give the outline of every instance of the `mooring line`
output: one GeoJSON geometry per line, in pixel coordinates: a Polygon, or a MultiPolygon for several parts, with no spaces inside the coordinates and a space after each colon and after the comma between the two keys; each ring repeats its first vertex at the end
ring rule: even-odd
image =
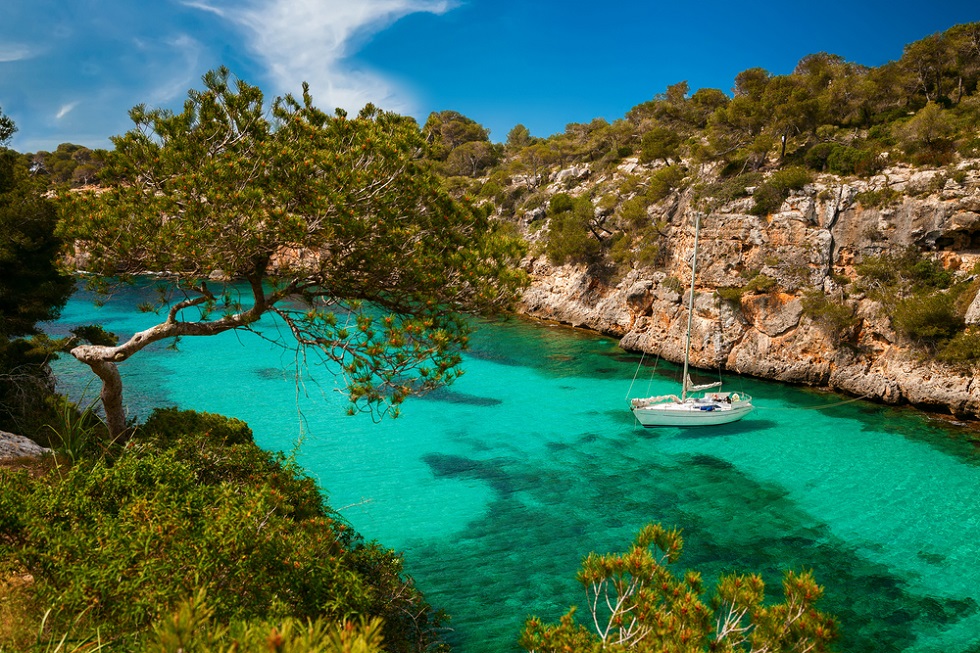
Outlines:
{"type": "Polygon", "coordinates": [[[869,393],[861,396],[824,405],[804,407],[784,408],[771,408],[769,407],[753,406],[757,409],[761,408],[765,410],[816,410],[835,407],[864,400],[873,395],[869,393]]]}

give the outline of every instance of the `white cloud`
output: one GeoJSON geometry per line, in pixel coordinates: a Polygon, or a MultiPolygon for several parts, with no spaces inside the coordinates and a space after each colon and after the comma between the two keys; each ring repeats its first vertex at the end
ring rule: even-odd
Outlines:
{"type": "Polygon", "coordinates": [[[0,63],[18,61],[30,58],[35,54],[28,45],[12,43],[0,43],[0,63]]]}
{"type": "Polygon", "coordinates": [[[411,95],[392,81],[373,71],[352,69],[348,60],[356,43],[382,30],[406,15],[421,12],[441,14],[456,6],[452,0],[271,0],[258,0],[242,8],[195,1],[185,1],[186,5],[223,16],[243,28],[248,36],[250,49],[266,66],[278,92],[299,92],[301,83],[307,81],[317,105],[325,109],[341,107],[354,112],[370,101],[389,110],[411,112],[413,102],[411,95]]]}
{"type": "Polygon", "coordinates": [[[56,121],[62,119],[78,106],[79,102],[75,101],[63,105],[60,107],[55,116],[56,121]]]}
{"type": "Polygon", "coordinates": [[[197,9],[215,14],[221,17],[226,17],[225,12],[219,8],[203,2],[191,1],[186,1],[181,3],[182,4],[188,7],[197,9]]]}
{"type": "Polygon", "coordinates": [[[186,94],[187,90],[193,86],[195,80],[199,78],[202,53],[205,48],[199,41],[185,34],[164,41],[164,45],[172,55],[168,60],[169,64],[161,75],[162,79],[156,82],[148,97],[145,101],[151,105],[162,104],[186,94]]]}

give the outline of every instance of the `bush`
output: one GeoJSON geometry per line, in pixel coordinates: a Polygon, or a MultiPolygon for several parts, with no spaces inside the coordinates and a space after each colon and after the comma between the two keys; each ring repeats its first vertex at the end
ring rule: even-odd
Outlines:
{"type": "Polygon", "coordinates": [[[660,244],[660,233],[658,225],[654,224],[637,230],[633,233],[622,232],[606,241],[609,245],[609,255],[618,266],[635,265],[641,267],[655,267],[660,261],[660,256],[662,252],[660,244]]]}
{"type": "Polygon", "coordinates": [[[560,265],[570,262],[593,262],[601,252],[601,243],[592,233],[590,226],[595,217],[593,204],[589,198],[584,196],[574,198],[561,192],[552,197],[549,203],[549,228],[545,251],[552,264],[560,265]]]}
{"type": "Polygon", "coordinates": [[[208,605],[205,594],[201,592],[193,599],[182,604],[173,615],[169,615],[155,624],[147,640],[146,650],[162,653],[209,653],[221,651],[235,651],[239,653],[331,653],[383,653],[382,624],[376,619],[356,623],[347,621],[342,624],[321,619],[302,621],[289,618],[278,622],[234,620],[226,626],[215,619],[213,609],[208,605]]]}
{"type": "Polygon", "coordinates": [[[854,147],[837,143],[824,142],[815,145],[809,149],[804,157],[804,161],[807,166],[815,170],[840,175],[850,175],[854,174],[866,176],[879,172],[883,164],[877,153],[873,150],[854,147]]]}
{"type": "Polygon", "coordinates": [[[189,434],[207,436],[216,443],[228,445],[253,443],[252,431],[244,421],[206,412],[184,411],[174,408],[156,408],[142,427],[138,435],[155,438],[158,444],[165,445],[189,434]]]}
{"type": "Polygon", "coordinates": [[[775,172],[754,191],[753,196],[755,203],[751,210],[754,215],[767,215],[778,211],[783,202],[789,195],[791,191],[801,189],[807,184],[812,182],[813,176],[811,172],[805,168],[797,166],[792,166],[775,172]]]}
{"type": "Polygon", "coordinates": [[[656,160],[661,159],[668,163],[670,159],[677,157],[682,138],[674,130],[664,127],[656,127],[642,136],[640,146],[641,146],[639,160],[643,163],[650,163],[656,160]]]}
{"type": "Polygon", "coordinates": [[[681,187],[683,181],[686,176],[685,170],[679,166],[671,165],[656,171],[650,178],[647,198],[651,203],[660,201],[665,198],[675,189],[681,187]]]}
{"type": "Polygon", "coordinates": [[[740,303],[743,296],[747,294],[764,294],[774,291],[777,287],[777,282],[773,279],[766,275],[755,271],[749,271],[749,279],[745,285],[741,286],[723,286],[716,288],[715,294],[723,300],[736,305],[740,303]]]}
{"type": "Polygon", "coordinates": [[[861,192],[856,195],[856,199],[866,208],[882,208],[900,199],[902,193],[890,188],[886,187],[880,189],[861,192]]]}
{"type": "Polygon", "coordinates": [[[940,361],[954,365],[967,363],[974,364],[980,361],[980,333],[973,331],[967,331],[956,334],[938,350],[936,357],[940,361]]]}
{"type": "Polygon", "coordinates": [[[706,185],[698,190],[697,195],[698,199],[712,199],[720,203],[726,203],[749,195],[748,188],[759,185],[762,181],[761,173],[753,172],[738,175],[721,181],[706,185]]]}
{"type": "Polygon", "coordinates": [[[742,296],[744,295],[746,291],[745,287],[731,286],[724,286],[716,288],[716,294],[723,300],[733,304],[740,304],[742,296]]]}
{"type": "Polygon", "coordinates": [[[814,321],[835,343],[850,340],[860,320],[854,315],[854,309],[841,298],[830,298],[817,289],[806,294],[801,301],[804,314],[814,321]]]}
{"type": "MultiPolygon", "coordinates": [[[[364,616],[384,618],[386,651],[413,651],[417,642],[435,643],[439,620],[409,580],[403,579],[401,559],[393,552],[365,542],[325,506],[314,482],[285,459],[262,451],[249,442],[224,446],[211,433],[173,438],[165,449],[134,441],[118,460],[82,461],[56,478],[29,479],[23,473],[0,473],[0,508],[17,505],[0,520],[0,563],[5,571],[22,570],[34,577],[33,596],[37,606],[55,608],[48,625],[57,631],[72,628],[81,636],[95,634],[113,641],[113,650],[139,650],[138,642],[154,622],[203,590],[217,620],[325,619],[335,621],[364,616]]],[[[246,432],[232,421],[225,427],[241,436],[246,432]]],[[[200,421],[214,426],[219,417],[203,416],[200,421]]]]}
{"type": "Polygon", "coordinates": [[[758,574],[732,574],[720,577],[708,603],[702,600],[707,590],[698,571],[676,574],[673,569],[684,547],[679,531],[666,529],[657,523],[644,526],[624,552],[601,555],[594,552],[584,558],[577,578],[585,592],[585,617],[578,623],[574,606],[556,623],[547,623],[534,616],[527,618],[520,642],[524,649],[541,653],[618,651],[745,651],[809,651],[825,653],[837,635],[837,620],[815,608],[823,593],[810,572],[783,574],[784,604],[763,603],[771,594],[758,574]]]}
{"type": "Polygon", "coordinates": [[[965,327],[965,322],[955,309],[955,299],[950,293],[935,293],[931,294],[920,294],[905,298],[897,303],[892,314],[892,322],[898,332],[913,342],[934,349],[939,343],[952,338],[965,327]]]}
{"type": "Polygon", "coordinates": [[[647,200],[645,196],[640,196],[625,201],[620,204],[618,211],[619,222],[622,229],[633,232],[638,231],[649,225],[651,219],[647,211],[648,205],[647,200]]]}
{"type": "Polygon", "coordinates": [[[555,214],[573,210],[575,205],[574,198],[565,193],[557,193],[549,200],[548,211],[551,214],[555,214]]]}
{"type": "Polygon", "coordinates": [[[764,274],[759,273],[752,277],[743,289],[746,292],[756,294],[762,294],[771,292],[776,289],[777,285],[775,280],[764,274]]]}
{"type": "Polygon", "coordinates": [[[914,293],[930,290],[950,288],[954,280],[954,274],[945,269],[938,260],[926,257],[913,245],[898,253],[885,253],[867,258],[855,266],[855,270],[861,278],[861,286],[867,291],[879,297],[895,292],[914,293]]]}
{"type": "Polygon", "coordinates": [[[803,158],[805,164],[816,171],[821,172],[826,169],[827,161],[836,144],[828,142],[822,142],[816,144],[809,148],[803,158]]]}

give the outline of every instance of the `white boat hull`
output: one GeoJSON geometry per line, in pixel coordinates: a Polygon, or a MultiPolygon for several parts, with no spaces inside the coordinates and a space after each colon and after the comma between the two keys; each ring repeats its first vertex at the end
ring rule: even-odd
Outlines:
{"type": "Polygon", "coordinates": [[[666,401],[644,405],[633,405],[632,411],[638,422],[646,428],[669,426],[685,427],[719,425],[738,421],[752,412],[753,407],[749,398],[730,402],[699,398],[682,401],[666,401]]]}
{"type": "Polygon", "coordinates": [[[687,316],[687,327],[685,339],[685,353],[680,396],[668,395],[634,399],[630,403],[632,412],[641,425],[648,428],[666,426],[689,427],[727,424],[742,419],[752,411],[751,397],[740,393],[704,392],[709,389],[721,386],[721,381],[705,385],[692,384],[689,373],[692,325],[694,312],[696,275],[701,214],[696,212],[694,244],[691,267],[691,276],[687,316]],[[699,396],[692,392],[702,392],[699,396]]]}

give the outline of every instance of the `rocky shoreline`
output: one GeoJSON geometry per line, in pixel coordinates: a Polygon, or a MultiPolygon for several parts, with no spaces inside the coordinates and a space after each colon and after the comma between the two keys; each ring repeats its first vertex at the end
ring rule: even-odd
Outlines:
{"type": "MultiPolygon", "coordinates": [[[[868,180],[845,180],[827,175],[788,198],[777,213],[766,216],[750,215],[751,200],[736,201],[703,213],[692,345],[692,364],[705,369],[723,369],[764,379],[821,387],[890,404],[907,404],[961,418],[980,419],[980,385],[970,371],[926,360],[901,342],[877,302],[861,294],[848,298],[858,322],[852,338],[842,344],[806,314],[801,301],[808,291],[833,292],[854,276],[854,262],[892,247],[915,245],[942,261],[945,268],[967,274],[980,260],[980,173],[973,164],[963,164],[959,182],[937,178],[943,171],[923,171],[905,167],[893,167],[868,180]],[[722,298],[717,289],[746,284],[739,271],[755,269],[777,282],[774,291],[746,293],[734,301],[722,298]],[[904,193],[885,207],[866,207],[857,199],[862,192],[884,188],[904,193]],[[934,192],[911,191],[932,187],[934,192]]],[[[693,205],[689,190],[656,207],[651,218],[663,222],[664,265],[655,270],[633,269],[619,279],[587,266],[552,266],[544,256],[531,256],[523,263],[532,280],[518,309],[526,315],[586,329],[618,338],[626,350],[646,352],[676,362],[682,360],[687,298],[684,294],[693,242],[693,205]]],[[[966,321],[980,323],[980,299],[974,299],[966,321]]],[[[585,174],[580,191],[589,188],[585,174]]]]}

